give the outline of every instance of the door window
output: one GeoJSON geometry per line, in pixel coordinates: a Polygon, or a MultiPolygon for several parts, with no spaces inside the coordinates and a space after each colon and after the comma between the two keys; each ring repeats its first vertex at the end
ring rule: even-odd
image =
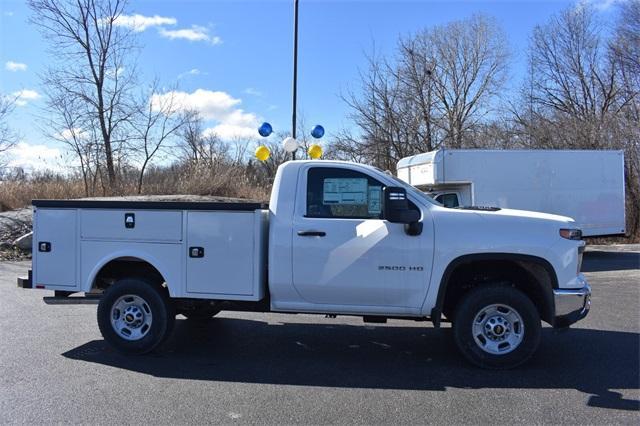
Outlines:
{"type": "Polygon", "coordinates": [[[434,199],[444,205],[444,207],[454,208],[459,206],[459,204],[458,197],[456,193],[449,193],[445,194],[440,194],[434,199]]]}
{"type": "Polygon", "coordinates": [[[307,177],[307,194],[306,217],[319,218],[349,218],[372,219],[382,219],[382,194],[383,184],[363,173],[347,169],[323,167],[310,168],[307,177]]]}

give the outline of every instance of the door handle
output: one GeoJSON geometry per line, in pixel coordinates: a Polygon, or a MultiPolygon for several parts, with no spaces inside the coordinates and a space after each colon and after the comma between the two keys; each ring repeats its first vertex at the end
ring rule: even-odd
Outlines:
{"type": "Polygon", "coordinates": [[[311,236],[324,237],[326,234],[326,232],[322,231],[298,231],[297,234],[299,236],[311,236]]]}

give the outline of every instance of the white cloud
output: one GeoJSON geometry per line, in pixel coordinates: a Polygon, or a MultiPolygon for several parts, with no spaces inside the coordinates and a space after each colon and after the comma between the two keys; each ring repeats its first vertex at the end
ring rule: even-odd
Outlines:
{"type": "Polygon", "coordinates": [[[582,8],[586,6],[591,6],[597,10],[603,12],[608,11],[613,6],[617,4],[624,2],[628,0],[580,0],[576,5],[576,10],[580,10],[582,8]]]}
{"type": "Polygon", "coordinates": [[[188,28],[173,30],[168,30],[160,27],[159,32],[161,36],[168,38],[172,40],[179,39],[183,39],[191,41],[201,41],[208,42],[214,45],[221,44],[222,40],[219,36],[209,35],[209,29],[201,26],[194,25],[190,28],[188,28]]]}
{"type": "Polygon", "coordinates": [[[592,2],[597,10],[606,10],[608,9],[616,3],[619,2],[616,0],[593,0],[592,2]]]}
{"type": "Polygon", "coordinates": [[[230,140],[236,138],[254,138],[258,135],[257,130],[259,123],[258,117],[252,113],[246,113],[241,109],[237,109],[230,114],[220,123],[203,131],[204,135],[214,134],[224,140],[230,140]]]}
{"type": "Polygon", "coordinates": [[[114,25],[125,27],[131,29],[135,32],[141,32],[151,27],[166,25],[175,25],[177,22],[176,18],[170,17],[164,17],[156,15],[152,16],[146,16],[138,14],[131,15],[119,15],[114,22],[114,25]]]}
{"type": "Polygon", "coordinates": [[[105,73],[109,76],[120,76],[125,70],[125,68],[123,67],[118,67],[118,68],[114,70],[113,68],[109,69],[107,69],[105,73]]]}
{"type": "Polygon", "coordinates": [[[178,75],[177,79],[181,79],[183,78],[190,75],[196,75],[207,74],[205,73],[196,68],[194,68],[190,70],[182,73],[178,75]]]}
{"type": "Polygon", "coordinates": [[[24,106],[30,101],[40,98],[40,94],[33,90],[28,89],[24,89],[13,93],[10,96],[16,99],[15,103],[19,106],[24,106]]]}
{"type": "Polygon", "coordinates": [[[185,110],[190,109],[198,111],[204,120],[221,120],[228,116],[234,107],[240,104],[242,100],[234,98],[225,92],[219,91],[211,91],[203,89],[198,89],[192,93],[177,91],[168,92],[160,95],[153,95],[151,102],[157,105],[166,104],[173,96],[173,104],[179,109],[185,110]]]}
{"type": "Polygon", "coordinates": [[[245,89],[244,92],[245,93],[252,96],[260,97],[264,94],[262,92],[254,88],[250,87],[249,87],[245,89]]]}
{"type": "Polygon", "coordinates": [[[12,11],[6,11],[2,13],[5,14],[3,15],[10,17],[14,15],[14,12],[12,11]]]}
{"type": "Polygon", "coordinates": [[[76,139],[83,139],[89,136],[88,132],[80,128],[69,128],[63,130],[55,136],[56,138],[67,141],[73,141],[75,136],[76,139]]]}
{"type": "Polygon", "coordinates": [[[6,69],[13,72],[22,71],[26,71],[27,67],[27,65],[23,63],[20,63],[12,61],[7,61],[5,64],[5,69],[6,69]]]}
{"type": "Polygon", "coordinates": [[[241,100],[233,97],[226,92],[198,89],[191,93],[176,91],[169,92],[159,95],[154,95],[151,100],[152,104],[159,105],[166,105],[172,100],[175,107],[180,110],[193,110],[198,111],[204,120],[216,122],[203,132],[207,135],[214,133],[223,139],[228,140],[237,137],[247,138],[256,136],[259,123],[259,117],[240,108],[241,100]]]}
{"type": "Polygon", "coordinates": [[[9,159],[8,167],[19,167],[29,171],[51,169],[55,169],[60,167],[61,152],[58,148],[54,148],[40,144],[36,145],[30,144],[24,141],[21,141],[9,150],[7,152],[9,159]]]}

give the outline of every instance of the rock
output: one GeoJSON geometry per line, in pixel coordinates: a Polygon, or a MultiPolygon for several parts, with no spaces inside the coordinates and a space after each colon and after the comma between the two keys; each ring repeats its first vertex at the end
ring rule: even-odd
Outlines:
{"type": "Polygon", "coordinates": [[[22,250],[27,251],[31,251],[32,247],[32,240],[33,232],[30,232],[16,239],[13,243],[13,245],[22,250]]]}
{"type": "Polygon", "coordinates": [[[3,241],[1,241],[0,244],[0,250],[5,250],[13,248],[13,244],[9,242],[3,241]]]}

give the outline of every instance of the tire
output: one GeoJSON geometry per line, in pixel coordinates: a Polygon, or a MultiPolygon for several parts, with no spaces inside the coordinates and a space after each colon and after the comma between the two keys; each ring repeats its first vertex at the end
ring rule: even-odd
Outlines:
{"type": "Polygon", "coordinates": [[[204,322],[209,320],[216,315],[222,310],[214,307],[199,307],[194,309],[180,312],[181,314],[191,321],[204,322]]]}
{"type": "Polygon", "coordinates": [[[521,291],[511,286],[503,284],[491,284],[477,287],[465,294],[455,310],[453,326],[454,340],[461,353],[472,363],[480,367],[490,369],[507,369],[514,368],[526,362],[535,352],[539,345],[541,333],[541,323],[538,311],[532,301],[521,291]]]}
{"type": "Polygon", "coordinates": [[[135,278],[125,278],[118,281],[106,290],[98,305],[97,318],[100,331],[106,342],[120,352],[128,354],[145,354],[157,348],[171,333],[175,320],[175,313],[168,297],[161,289],[143,279],[135,278]]]}

